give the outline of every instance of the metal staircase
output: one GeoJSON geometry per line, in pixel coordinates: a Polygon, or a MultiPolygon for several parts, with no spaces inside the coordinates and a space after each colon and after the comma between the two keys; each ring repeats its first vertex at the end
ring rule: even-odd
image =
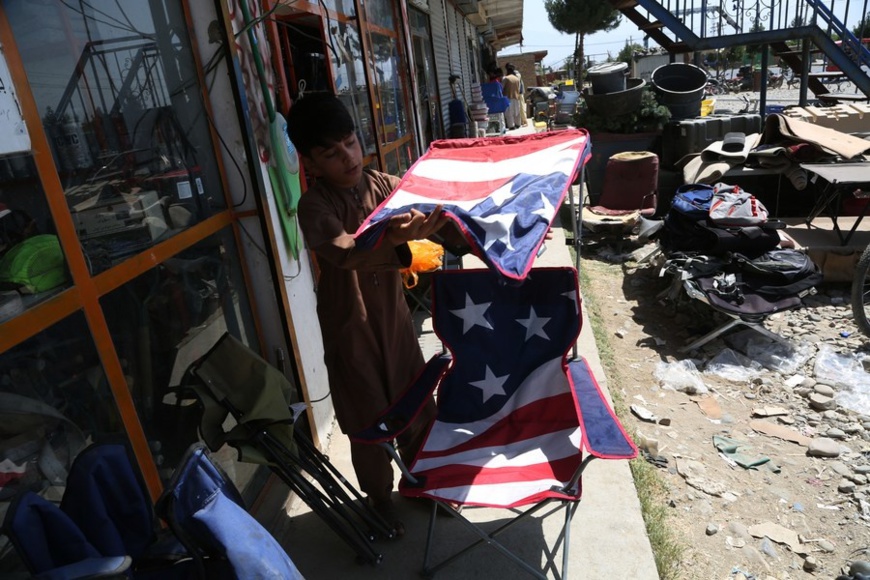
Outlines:
{"type": "MultiPolygon", "coordinates": [[[[768,45],[802,80],[802,96],[808,87],[821,101],[847,100],[847,96],[833,94],[821,80],[825,77],[845,76],[864,94],[856,97],[862,100],[870,98],[870,52],[861,42],[833,13],[838,0],[609,0],[612,4],[642,31],[672,54],[725,48],[742,45],[768,45]],[[839,71],[819,73],[810,73],[810,56],[822,52],[839,71]]],[[[868,13],[868,0],[853,2],[840,0],[840,7],[845,7],[845,20],[849,21],[849,11],[860,16],[868,13]]],[[[863,37],[870,37],[870,28],[863,37]]]]}

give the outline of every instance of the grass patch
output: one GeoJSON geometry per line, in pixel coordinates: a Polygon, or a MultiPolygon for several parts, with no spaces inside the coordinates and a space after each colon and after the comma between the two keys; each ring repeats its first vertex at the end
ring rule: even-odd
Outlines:
{"type": "MultiPolygon", "coordinates": [[[[668,525],[669,509],[666,504],[668,489],[666,484],[651,464],[640,458],[630,461],[630,466],[640,502],[643,517],[659,575],[662,580],[678,580],[680,576],[680,566],[685,549],[675,533],[668,525]]],[[[610,335],[606,328],[600,305],[591,292],[583,295],[584,301],[602,365],[609,379],[610,393],[613,399],[615,412],[622,418],[627,417],[628,409],[621,388],[621,378],[610,335]]],[[[610,276],[622,274],[609,271],[620,267],[588,261],[582,261],[579,276],[581,288],[591,288],[591,277],[598,274],[610,276]]]]}

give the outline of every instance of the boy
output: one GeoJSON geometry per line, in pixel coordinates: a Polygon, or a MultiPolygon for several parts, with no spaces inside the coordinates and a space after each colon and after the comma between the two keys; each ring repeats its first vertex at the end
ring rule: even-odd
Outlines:
{"type": "MultiPolygon", "coordinates": [[[[377,415],[391,405],[423,368],[424,361],[403,291],[399,269],[410,265],[411,255],[407,241],[433,236],[448,220],[439,207],[427,216],[415,210],[393,219],[378,249],[357,250],[352,234],[399,183],[399,178],[362,167],[362,149],[357,139],[353,119],[336,96],[312,94],[293,104],[287,116],[289,136],[299,153],[308,177],[316,180],[300,200],[298,216],[308,246],[316,253],[321,271],[317,291],[319,319],[323,335],[325,359],[337,419],[343,433],[354,433],[372,424],[377,415]]],[[[392,502],[393,470],[387,452],[378,446],[351,442],[351,459],[361,488],[374,508],[402,534],[404,530],[395,513],[392,502]]],[[[432,402],[398,441],[401,455],[409,463],[413,458],[435,413],[432,402]]]]}

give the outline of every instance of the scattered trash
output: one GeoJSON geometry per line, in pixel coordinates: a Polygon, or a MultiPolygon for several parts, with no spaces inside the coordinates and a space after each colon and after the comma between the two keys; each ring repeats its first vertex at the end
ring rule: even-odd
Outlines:
{"type": "Polygon", "coordinates": [[[707,363],[704,369],[704,374],[712,374],[731,381],[738,382],[747,382],[759,376],[764,368],[761,365],[750,359],[741,355],[733,350],[725,348],[721,351],[707,363]]]}
{"type": "Polygon", "coordinates": [[[816,357],[813,370],[816,379],[830,381],[835,385],[842,387],[837,396],[839,404],[860,413],[870,413],[870,374],[865,371],[861,361],[857,356],[837,353],[830,345],[822,345],[816,357]]]}
{"type": "Polygon", "coordinates": [[[797,375],[793,375],[787,379],[784,383],[786,387],[792,388],[792,389],[802,384],[806,377],[802,375],[798,374],[797,375]]]}
{"type": "Polygon", "coordinates": [[[842,331],[841,333],[840,331],[840,336],[844,338],[849,338],[847,337],[851,336],[851,332],[846,331],[842,331]]]}
{"type": "Polygon", "coordinates": [[[637,417],[643,421],[651,423],[656,423],[665,426],[669,426],[672,421],[668,418],[660,418],[644,407],[637,405],[631,405],[630,408],[631,412],[637,417]]]}
{"type": "Polygon", "coordinates": [[[807,549],[801,542],[798,533],[773,522],[764,522],[748,528],[749,533],[756,538],[761,538],[765,537],[775,542],[786,546],[793,552],[797,554],[803,555],[807,554],[807,549]]]}
{"type": "Polygon", "coordinates": [[[655,372],[655,376],[660,382],[664,388],[669,388],[689,394],[703,394],[709,391],[700,373],[694,363],[690,360],[680,360],[672,363],[660,362],[657,366],[655,372]]]}
{"type": "Polygon", "coordinates": [[[765,407],[753,408],[751,412],[752,416],[759,417],[770,417],[788,415],[789,411],[785,408],[772,406],[767,406],[765,407]]]}
{"type": "MultiPolygon", "coordinates": [[[[734,463],[746,469],[756,469],[760,466],[771,462],[770,458],[765,456],[755,456],[749,453],[751,448],[747,443],[730,438],[717,435],[713,435],[713,443],[717,450],[734,463]]],[[[773,471],[779,473],[779,468],[774,466],[773,471]]]]}
{"type": "Polygon", "coordinates": [[[637,417],[643,421],[653,423],[658,423],[658,417],[650,411],[644,407],[637,405],[630,405],[630,409],[633,414],[637,417]]]}
{"type": "Polygon", "coordinates": [[[668,468],[668,459],[663,456],[657,456],[653,455],[644,449],[641,449],[641,453],[644,459],[648,462],[656,467],[666,469],[668,468]]]}
{"type": "Polygon", "coordinates": [[[814,347],[806,343],[796,345],[766,340],[750,339],[746,346],[746,355],[751,359],[759,363],[769,370],[777,371],[784,375],[789,375],[794,373],[799,369],[809,360],[813,353],[814,347]]]}
{"type": "Polygon", "coordinates": [[[753,420],[748,423],[753,430],[807,447],[810,445],[811,439],[794,430],[784,426],[760,420],[753,420]]]}
{"type": "Polygon", "coordinates": [[[714,420],[718,420],[722,419],[723,414],[716,398],[711,396],[707,396],[703,397],[693,397],[691,400],[697,403],[702,412],[710,419],[714,420]]]}

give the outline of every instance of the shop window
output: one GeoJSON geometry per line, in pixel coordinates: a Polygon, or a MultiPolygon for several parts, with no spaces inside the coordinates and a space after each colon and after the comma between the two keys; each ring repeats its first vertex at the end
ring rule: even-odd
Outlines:
{"type": "Polygon", "coordinates": [[[96,441],[125,439],[124,429],[83,314],[78,312],[4,353],[0,361],[0,480],[0,506],[20,491],[31,490],[53,498],[61,498],[69,468],[76,455],[89,444],[96,441]]]}
{"type": "Polygon", "coordinates": [[[400,73],[398,55],[396,47],[396,39],[379,33],[371,33],[375,80],[379,102],[377,107],[378,113],[378,123],[381,130],[382,143],[387,144],[405,137],[409,131],[407,114],[405,106],[405,90],[403,77],[400,73]]]}
{"type": "MultiPolygon", "coordinates": [[[[193,399],[179,395],[175,387],[180,385],[189,366],[208,351],[224,333],[228,332],[252,348],[257,349],[250,312],[231,230],[226,229],[185,250],[104,297],[101,302],[118,355],[125,369],[128,385],[156,463],[164,480],[171,475],[171,468],[177,465],[187,447],[198,439],[197,428],[201,410],[193,399]]],[[[243,490],[255,468],[252,464],[234,463],[235,450],[225,449],[218,453],[219,458],[233,465],[227,470],[238,488],[243,490]]]]}
{"type": "Polygon", "coordinates": [[[392,2],[389,0],[368,0],[367,5],[368,23],[392,31],[395,27],[392,2]]]}
{"type": "Polygon", "coordinates": [[[25,310],[55,295],[70,285],[71,281],[65,258],[50,215],[45,195],[32,157],[29,153],[0,156],[0,253],[0,324],[20,314],[25,310]]]}
{"type": "Polygon", "coordinates": [[[7,2],[4,7],[12,28],[79,238],[92,275],[101,272],[225,209],[225,200],[191,46],[184,25],[183,6],[178,2],[118,2],[110,0],[71,3],[44,1],[7,2]]]}
{"type": "Polygon", "coordinates": [[[320,0],[319,4],[326,7],[329,10],[351,18],[356,18],[356,9],[354,0],[320,0]]]}
{"type": "Polygon", "coordinates": [[[364,155],[372,155],[376,153],[376,138],[375,129],[371,116],[371,106],[363,64],[362,47],[358,30],[353,22],[330,22],[329,35],[332,69],[337,95],[353,116],[364,155]]]}
{"type": "Polygon", "coordinates": [[[413,160],[412,146],[410,142],[407,142],[398,148],[399,160],[399,173],[396,175],[403,175],[411,167],[413,160]]]}
{"type": "Polygon", "coordinates": [[[386,165],[386,172],[392,175],[400,175],[400,167],[398,153],[396,150],[384,154],[386,165]]]}

